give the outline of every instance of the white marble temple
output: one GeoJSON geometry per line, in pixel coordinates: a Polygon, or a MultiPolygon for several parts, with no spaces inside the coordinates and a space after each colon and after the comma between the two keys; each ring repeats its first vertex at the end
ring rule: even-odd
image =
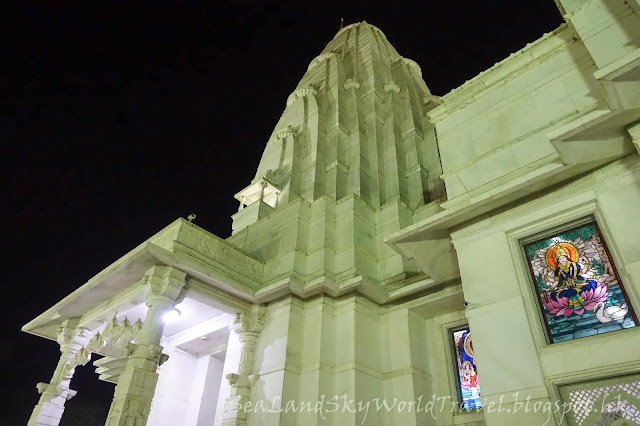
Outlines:
{"type": "Polygon", "coordinates": [[[42,394],[28,425],[58,425],[65,401],[76,393],[69,388],[74,369],[86,364],[92,351],[105,357],[95,363],[100,379],[117,384],[106,425],[491,425],[560,425],[565,421],[561,413],[518,409],[518,395],[542,406],[561,400],[560,386],[640,371],[640,329],[636,328],[549,345],[519,245],[520,239],[592,214],[603,232],[632,306],[640,309],[640,13],[637,0],[557,0],[566,23],[441,98],[431,94],[416,63],[398,53],[379,28],[364,22],[345,26],[313,61],[287,100],[284,112],[266,143],[254,180],[235,196],[241,205],[233,218],[233,234],[225,240],[181,218],[173,222],[26,325],[22,330],[60,342],[62,355],[49,384],[38,384],[42,394]],[[463,412],[427,403],[434,397],[457,401],[456,376],[448,330],[467,323],[471,328],[486,408],[477,412],[463,412]],[[395,402],[393,409],[375,406],[395,402]]]}

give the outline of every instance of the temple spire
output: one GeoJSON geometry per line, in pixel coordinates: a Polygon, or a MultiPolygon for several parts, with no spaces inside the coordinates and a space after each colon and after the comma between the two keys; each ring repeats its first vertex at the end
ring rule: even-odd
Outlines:
{"type": "Polygon", "coordinates": [[[376,208],[398,198],[414,209],[430,199],[439,197],[442,192],[441,173],[433,128],[426,117],[424,99],[432,97],[421,76],[421,69],[415,62],[400,55],[378,28],[365,22],[343,26],[318,57],[311,62],[305,75],[289,98],[284,112],[268,142],[253,183],[263,179],[282,192],[277,201],[281,207],[291,200],[299,198],[310,201],[327,195],[337,200],[350,194],[361,196],[371,207],[376,208]]]}

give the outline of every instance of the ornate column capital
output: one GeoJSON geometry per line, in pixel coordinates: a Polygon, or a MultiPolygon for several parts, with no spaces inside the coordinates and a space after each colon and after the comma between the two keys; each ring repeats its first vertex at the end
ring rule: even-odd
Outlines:
{"type": "Polygon", "coordinates": [[[164,325],[162,316],[183,300],[186,294],[184,290],[186,275],[185,273],[173,267],[164,265],[157,265],[146,271],[144,288],[145,302],[148,308],[144,323],[138,335],[136,343],[143,345],[159,345],[164,325]]]}
{"type": "Polygon", "coordinates": [[[178,303],[184,298],[184,290],[186,275],[185,273],[173,267],[164,265],[157,265],[149,269],[145,274],[145,281],[144,294],[147,299],[158,300],[163,300],[153,296],[163,296],[178,303]]]}
{"type": "Polygon", "coordinates": [[[258,334],[261,332],[264,325],[264,319],[266,308],[262,306],[255,305],[250,312],[237,313],[231,329],[237,333],[242,337],[243,334],[249,332],[258,334]]]}
{"type": "Polygon", "coordinates": [[[78,328],[77,325],[79,322],[80,318],[72,318],[64,321],[57,331],[57,341],[61,348],[61,352],[65,352],[79,345],[77,349],[87,343],[89,337],[87,328],[78,328]]]}

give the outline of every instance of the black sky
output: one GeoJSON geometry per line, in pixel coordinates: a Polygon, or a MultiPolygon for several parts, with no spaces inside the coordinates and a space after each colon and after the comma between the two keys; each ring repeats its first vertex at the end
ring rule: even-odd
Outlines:
{"type": "MultiPolygon", "coordinates": [[[[231,217],[238,207],[232,196],[251,181],[268,137],[307,66],[337,32],[341,16],[346,24],[365,20],[379,27],[401,55],[415,60],[423,69],[423,77],[434,94],[443,95],[561,24],[562,20],[553,0],[507,1],[316,1],[263,1],[167,2],[18,2],[3,11],[0,95],[3,187],[2,200],[3,283],[0,290],[5,311],[0,336],[0,358],[7,416],[0,418],[0,425],[24,425],[37,398],[35,383],[49,380],[59,356],[57,344],[19,332],[21,326],[70,293],[109,264],[178,217],[196,212],[198,225],[224,238],[230,235],[231,217]]],[[[91,365],[78,369],[72,386],[79,393],[69,404],[63,425],[95,425],[103,423],[113,386],[98,381],[91,365]]]]}

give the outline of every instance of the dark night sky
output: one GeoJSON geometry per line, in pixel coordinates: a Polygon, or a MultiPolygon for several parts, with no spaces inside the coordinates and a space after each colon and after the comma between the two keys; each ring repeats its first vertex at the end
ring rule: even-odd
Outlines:
{"type": "MultiPolygon", "coordinates": [[[[11,10],[0,11],[6,23],[1,25],[0,88],[1,169],[4,173],[2,197],[3,283],[0,291],[5,309],[0,336],[3,389],[8,417],[0,418],[0,426],[24,424],[37,400],[35,383],[49,380],[59,356],[57,344],[20,332],[20,327],[177,217],[196,212],[198,225],[224,238],[230,234],[231,216],[238,207],[232,195],[247,185],[254,176],[263,148],[286,103],[308,64],[336,34],[341,16],[346,24],[366,20],[380,28],[401,55],[415,60],[422,67],[424,78],[434,95],[442,95],[555,28],[563,21],[552,0],[471,2],[467,1],[280,1],[217,1],[213,2],[132,2],[135,6],[111,2],[15,2],[11,10]]],[[[69,402],[63,425],[103,425],[113,386],[98,381],[91,365],[78,369],[72,386],[79,394],[69,402]]]]}

